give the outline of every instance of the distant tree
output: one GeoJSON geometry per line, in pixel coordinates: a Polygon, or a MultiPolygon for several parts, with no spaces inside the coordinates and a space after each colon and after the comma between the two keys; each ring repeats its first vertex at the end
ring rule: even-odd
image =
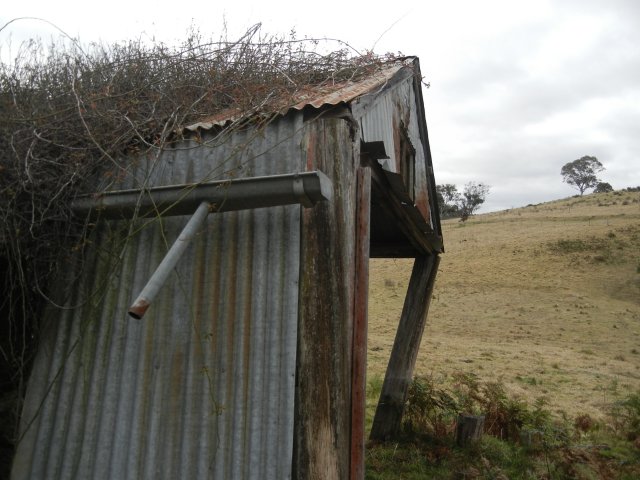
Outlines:
{"type": "Polygon", "coordinates": [[[603,193],[612,192],[613,188],[609,183],[605,182],[600,182],[595,186],[594,193],[603,193]]]}
{"type": "Polygon", "coordinates": [[[464,222],[484,203],[489,192],[490,187],[480,182],[470,182],[465,185],[462,195],[458,190],[455,184],[449,184],[437,185],[436,190],[438,198],[440,214],[441,218],[459,218],[464,222]]]}
{"type": "Polygon", "coordinates": [[[437,185],[436,188],[438,199],[440,215],[443,218],[453,218],[458,216],[459,210],[458,204],[460,200],[460,195],[455,184],[444,184],[442,185],[437,185]]]}
{"type": "Polygon", "coordinates": [[[592,156],[583,156],[582,158],[575,160],[564,165],[561,170],[561,174],[564,182],[578,189],[581,196],[587,189],[596,187],[600,181],[596,174],[604,170],[603,166],[597,158],[592,156]]]}
{"type": "Polygon", "coordinates": [[[460,221],[464,222],[484,203],[491,187],[481,182],[471,182],[466,184],[463,191],[459,202],[460,216],[460,221]]]}

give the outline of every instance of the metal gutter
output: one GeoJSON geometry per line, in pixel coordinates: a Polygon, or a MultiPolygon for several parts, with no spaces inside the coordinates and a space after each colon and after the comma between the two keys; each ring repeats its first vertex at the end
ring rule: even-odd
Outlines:
{"type": "Polygon", "coordinates": [[[311,207],[320,201],[332,200],[332,183],[326,175],[319,171],[301,173],[233,179],[202,183],[197,183],[155,187],[145,190],[137,189],[113,191],[79,196],[72,203],[72,209],[77,216],[107,219],[119,219],[132,218],[135,214],[139,217],[158,216],[191,215],[203,201],[211,204],[211,212],[221,212],[295,204],[301,204],[306,207],[311,207]]]}
{"type": "Polygon", "coordinates": [[[295,204],[300,204],[308,208],[320,201],[330,200],[332,196],[332,184],[328,177],[320,171],[302,173],[266,176],[204,183],[157,187],[146,190],[124,190],[107,192],[99,195],[86,195],[78,198],[71,204],[75,214],[106,219],[129,218],[135,216],[168,215],[181,215],[195,211],[184,228],[128,311],[132,318],[141,319],[179,261],[191,241],[206,219],[209,213],[295,204]]]}

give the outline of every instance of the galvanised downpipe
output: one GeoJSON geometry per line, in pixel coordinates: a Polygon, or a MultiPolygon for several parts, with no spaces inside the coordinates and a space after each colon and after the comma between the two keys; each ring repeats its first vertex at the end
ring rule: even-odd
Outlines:
{"type": "Polygon", "coordinates": [[[188,222],[178,237],[137,298],[128,310],[128,314],[135,319],[141,319],[144,315],[149,306],[153,301],[182,256],[187,247],[203,224],[211,210],[211,204],[207,202],[202,202],[188,222]]]}

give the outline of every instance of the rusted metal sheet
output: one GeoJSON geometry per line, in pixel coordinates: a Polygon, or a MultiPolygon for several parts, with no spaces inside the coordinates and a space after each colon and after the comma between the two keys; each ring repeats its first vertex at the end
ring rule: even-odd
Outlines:
{"type": "Polygon", "coordinates": [[[428,142],[424,143],[422,139],[422,127],[415,109],[419,101],[415,89],[415,74],[411,69],[398,73],[396,81],[374,97],[375,101],[365,96],[354,100],[352,107],[354,116],[360,123],[362,127],[362,136],[365,141],[382,140],[385,145],[385,150],[391,159],[380,162],[386,170],[395,173],[402,173],[400,153],[403,149],[401,144],[404,140],[410,143],[411,149],[415,152],[411,185],[406,185],[407,191],[411,192],[413,202],[431,228],[434,228],[431,217],[428,188],[428,172],[425,164],[428,146],[428,142]]]}
{"type": "Polygon", "coordinates": [[[297,375],[298,380],[295,419],[294,479],[347,479],[350,473],[350,455],[352,351],[354,312],[356,186],[355,171],[359,162],[355,152],[350,123],[341,119],[319,119],[308,129],[305,138],[307,157],[307,168],[320,169],[332,180],[337,201],[318,205],[314,210],[304,210],[302,218],[302,240],[300,296],[305,299],[300,306],[297,375]]]}
{"type": "MultiPolygon", "coordinates": [[[[424,154],[424,167],[426,171],[428,200],[429,206],[429,220],[435,235],[442,245],[442,238],[441,223],[437,196],[436,191],[436,184],[430,147],[429,137],[425,113],[425,109],[422,91],[422,79],[417,76],[413,78],[416,109],[415,113],[417,126],[417,130],[419,134],[418,140],[421,142],[424,154]]],[[[413,58],[414,69],[418,72],[420,71],[420,63],[418,58],[413,58]]],[[[441,250],[444,253],[444,244],[441,250]]]]}
{"type": "MultiPolygon", "coordinates": [[[[209,215],[143,322],[127,319],[126,310],[185,225],[187,217],[139,220],[132,229],[123,222],[101,222],[91,238],[94,245],[83,259],[85,273],[73,284],[73,271],[69,272],[67,296],[59,295],[65,309],[49,309],[46,333],[29,384],[22,420],[22,435],[13,466],[12,478],[217,478],[290,478],[293,452],[294,403],[300,268],[300,206],[284,206],[209,215]]],[[[129,188],[210,180],[232,171],[237,177],[281,174],[302,170],[300,150],[302,121],[301,113],[270,126],[258,140],[249,132],[240,132],[225,144],[198,150],[185,145],[156,158],[141,159],[137,168],[115,188],[129,188]],[[235,154],[251,140],[251,148],[235,154]]]]}
{"type": "MultiPolygon", "coordinates": [[[[292,110],[302,111],[305,107],[321,108],[326,105],[337,105],[341,103],[347,103],[362,95],[369,94],[385,86],[387,82],[403,68],[406,68],[404,62],[398,61],[382,68],[377,72],[358,81],[351,81],[336,83],[329,83],[313,86],[302,86],[291,99],[286,99],[286,105],[277,112],[263,112],[267,114],[278,113],[283,116],[292,110]]],[[[224,127],[243,118],[244,113],[236,109],[229,109],[214,115],[197,123],[185,127],[186,131],[208,130],[215,127],[224,127]]]]}

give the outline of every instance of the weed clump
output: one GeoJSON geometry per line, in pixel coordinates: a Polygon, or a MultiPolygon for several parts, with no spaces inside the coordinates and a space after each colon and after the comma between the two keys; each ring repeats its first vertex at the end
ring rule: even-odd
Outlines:
{"type": "Polygon", "coordinates": [[[546,399],[538,399],[532,407],[523,400],[509,396],[502,382],[480,382],[474,374],[460,373],[455,375],[452,387],[448,389],[437,386],[432,379],[425,377],[416,377],[410,386],[403,419],[404,433],[426,432],[434,436],[453,435],[457,416],[462,413],[485,416],[485,433],[500,439],[516,441],[520,438],[520,432],[524,429],[549,430],[551,414],[546,407],[546,399]]]}
{"type": "Polygon", "coordinates": [[[609,423],[605,424],[586,414],[578,415],[572,423],[565,415],[555,418],[547,408],[545,399],[539,399],[532,405],[510,396],[501,382],[482,382],[473,374],[455,374],[454,382],[445,387],[428,377],[416,377],[410,387],[404,414],[403,433],[394,443],[370,445],[367,451],[367,479],[416,478],[432,478],[437,479],[464,478],[589,479],[638,478],[640,471],[640,393],[634,394],[612,405],[609,423]],[[462,412],[485,415],[485,434],[479,441],[464,447],[456,447],[453,437],[456,416],[462,412]]]}
{"type": "Polygon", "coordinates": [[[640,439],[640,392],[636,392],[619,401],[615,402],[612,406],[610,411],[611,423],[615,431],[625,436],[628,440],[636,442],[640,439]]]}

